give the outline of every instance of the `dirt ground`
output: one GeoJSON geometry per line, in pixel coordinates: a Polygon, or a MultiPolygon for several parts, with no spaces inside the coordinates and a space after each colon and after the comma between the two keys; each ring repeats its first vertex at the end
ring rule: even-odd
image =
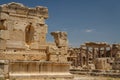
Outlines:
{"type": "Polygon", "coordinates": [[[120,80],[120,78],[114,78],[108,77],[96,76],[84,75],[74,75],[74,80],[120,80]]]}

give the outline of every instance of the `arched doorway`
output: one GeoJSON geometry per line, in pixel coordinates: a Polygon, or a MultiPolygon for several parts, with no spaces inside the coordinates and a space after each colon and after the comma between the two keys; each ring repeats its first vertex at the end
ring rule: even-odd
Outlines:
{"type": "Polygon", "coordinates": [[[7,30],[7,29],[4,25],[6,19],[2,19],[4,20],[0,20],[0,30],[7,30]]]}
{"type": "Polygon", "coordinates": [[[35,30],[34,32],[34,26],[33,28],[32,23],[30,23],[25,29],[25,40],[28,45],[30,45],[34,40],[34,34],[35,30]]]}

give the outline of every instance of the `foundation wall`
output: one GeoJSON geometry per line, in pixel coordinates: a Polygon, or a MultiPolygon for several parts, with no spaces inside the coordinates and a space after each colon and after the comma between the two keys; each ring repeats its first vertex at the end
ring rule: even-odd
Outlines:
{"type": "Polygon", "coordinates": [[[72,80],[73,78],[72,74],[69,73],[69,68],[70,64],[68,63],[62,63],[58,62],[58,63],[43,61],[44,62],[38,61],[15,61],[15,62],[13,61],[9,63],[9,76],[10,80],[14,79],[17,80],[72,80]]]}
{"type": "Polygon", "coordinates": [[[44,73],[44,72],[46,73],[49,72],[47,73],[52,72],[54,73],[56,72],[60,73],[58,72],[64,73],[65,72],[69,72],[69,63],[55,63],[44,61],[46,62],[42,61],[44,62],[36,61],[14,61],[16,62],[12,61],[14,62],[10,62],[9,67],[9,72],[12,73],[32,73],[30,72],[35,73],[42,73],[40,72],[44,73]]]}

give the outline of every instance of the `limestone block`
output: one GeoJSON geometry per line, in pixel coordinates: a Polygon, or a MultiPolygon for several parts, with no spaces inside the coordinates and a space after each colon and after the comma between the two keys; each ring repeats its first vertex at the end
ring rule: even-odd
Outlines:
{"type": "Polygon", "coordinates": [[[30,44],[30,49],[39,49],[39,42],[35,42],[33,43],[30,44]]]}
{"type": "Polygon", "coordinates": [[[56,32],[52,32],[51,34],[54,38],[55,42],[58,47],[67,46],[68,42],[67,37],[67,33],[66,32],[62,32],[58,31],[56,32]]]}
{"type": "Polygon", "coordinates": [[[2,8],[0,11],[6,12],[7,10],[8,12],[7,4],[3,4],[3,6],[2,4],[0,8],[2,8]]]}
{"type": "Polygon", "coordinates": [[[1,64],[0,65],[0,75],[3,75],[4,73],[3,65],[4,66],[5,65],[1,64]]]}
{"type": "Polygon", "coordinates": [[[45,33],[43,34],[47,33],[47,29],[48,27],[45,23],[44,25],[37,23],[39,24],[35,24],[37,25],[36,32],[37,33],[43,33],[41,34],[45,33]]]}
{"type": "Polygon", "coordinates": [[[44,17],[39,17],[41,18],[36,18],[36,21],[40,24],[45,24],[45,21],[44,17]]]}
{"type": "Polygon", "coordinates": [[[0,18],[3,19],[9,19],[9,15],[7,13],[3,13],[3,11],[0,15],[1,17],[0,18]]]}
{"type": "Polygon", "coordinates": [[[111,65],[107,62],[107,58],[99,58],[95,60],[95,65],[96,69],[105,70],[110,70],[111,69],[111,65]]]}
{"type": "Polygon", "coordinates": [[[8,79],[9,77],[9,63],[6,59],[5,61],[4,68],[4,75],[5,79],[8,79]]]}
{"type": "Polygon", "coordinates": [[[34,53],[30,55],[28,55],[28,59],[26,60],[46,60],[46,54],[41,52],[40,54],[36,54],[34,53]]]}
{"type": "Polygon", "coordinates": [[[38,6],[35,8],[29,8],[23,5],[23,4],[12,2],[13,3],[5,4],[1,5],[1,11],[6,12],[17,14],[25,15],[36,16],[46,18],[44,19],[48,18],[48,9],[46,7],[38,6]]]}
{"type": "Polygon", "coordinates": [[[16,30],[15,28],[15,30],[11,32],[10,39],[16,41],[25,41],[24,37],[25,33],[21,30],[16,30]]]}
{"type": "Polygon", "coordinates": [[[17,7],[21,9],[17,9],[16,12],[17,14],[26,15],[27,15],[28,11],[29,10],[25,7],[19,7],[19,6],[17,7]]]}
{"type": "Polygon", "coordinates": [[[44,17],[45,19],[48,18],[48,8],[41,6],[37,6],[36,8],[37,12],[37,16],[44,17]]]}
{"type": "Polygon", "coordinates": [[[67,54],[67,47],[61,47],[60,49],[59,47],[59,52],[62,54],[67,54]]]}
{"type": "Polygon", "coordinates": [[[22,19],[18,20],[14,18],[15,19],[13,24],[13,28],[16,30],[20,30],[24,31],[25,29],[29,23],[24,19],[22,19]]]}
{"type": "Polygon", "coordinates": [[[46,43],[46,35],[44,34],[40,34],[40,43],[39,41],[40,45],[45,45],[46,43]]]}
{"type": "Polygon", "coordinates": [[[115,62],[115,63],[112,64],[112,69],[115,70],[120,70],[120,63],[115,62]]]}
{"type": "Polygon", "coordinates": [[[120,59],[120,51],[117,51],[115,58],[116,59],[120,59]]]}
{"type": "Polygon", "coordinates": [[[1,40],[0,38],[0,49],[6,49],[6,41],[5,40],[1,40]]]}
{"type": "Polygon", "coordinates": [[[9,40],[8,40],[6,44],[7,48],[19,48],[24,49],[25,47],[25,43],[22,41],[9,40]]]}
{"type": "Polygon", "coordinates": [[[57,59],[59,59],[57,55],[50,55],[50,61],[51,61],[55,62],[59,60],[57,59]]]}
{"type": "Polygon", "coordinates": [[[35,34],[34,39],[35,42],[39,42],[40,41],[39,34],[35,34]]]}
{"type": "Polygon", "coordinates": [[[64,55],[59,55],[59,62],[67,62],[67,57],[64,55]]]}
{"type": "Polygon", "coordinates": [[[11,3],[2,5],[2,11],[8,12],[21,14],[24,13],[25,15],[26,11],[27,11],[25,6],[19,3],[15,3],[13,2],[11,3]]]}
{"type": "Polygon", "coordinates": [[[40,28],[36,28],[35,32],[36,30],[36,34],[40,34],[41,33],[41,29],[40,28]]]}
{"type": "Polygon", "coordinates": [[[13,30],[13,26],[14,24],[12,20],[7,20],[6,22],[5,20],[5,25],[7,28],[7,30],[12,31],[13,30]]]}
{"type": "Polygon", "coordinates": [[[48,33],[48,26],[49,25],[45,24],[43,30],[42,28],[42,32],[47,33],[48,33]]]}
{"type": "Polygon", "coordinates": [[[63,55],[56,54],[55,56],[55,54],[51,54],[50,57],[50,61],[57,62],[67,62],[67,57],[63,55]]]}
{"type": "Polygon", "coordinates": [[[48,51],[50,54],[54,54],[58,53],[59,50],[58,49],[56,46],[50,46],[48,47],[48,51]]]}
{"type": "MultiPolygon", "coordinates": [[[[40,33],[45,34],[47,33],[47,25],[42,25],[44,26],[39,26],[39,29],[40,33]]],[[[37,32],[38,32],[38,31],[37,30],[37,32]]]]}
{"type": "Polygon", "coordinates": [[[93,64],[89,64],[88,68],[89,66],[89,69],[94,70],[95,70],[95,65],[93,64]]]}
{"type": "Polygon", "coordinates": [[[9,31],[7,30],[0,30],[0,38],[5,40],[10,39],[9,31]]]}

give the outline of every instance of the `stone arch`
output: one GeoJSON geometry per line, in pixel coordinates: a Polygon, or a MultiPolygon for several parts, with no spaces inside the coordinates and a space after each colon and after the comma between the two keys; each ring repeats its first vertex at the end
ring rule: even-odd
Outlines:
{"type": "Polygon", "coordinates": [[[25,32],[25,40],[28,45],[30,45],[34,40],[34,31],[35,33],[34,28],[32,25],[32,23],[30,23],[27,27],[26,25],[25,32]]]}

